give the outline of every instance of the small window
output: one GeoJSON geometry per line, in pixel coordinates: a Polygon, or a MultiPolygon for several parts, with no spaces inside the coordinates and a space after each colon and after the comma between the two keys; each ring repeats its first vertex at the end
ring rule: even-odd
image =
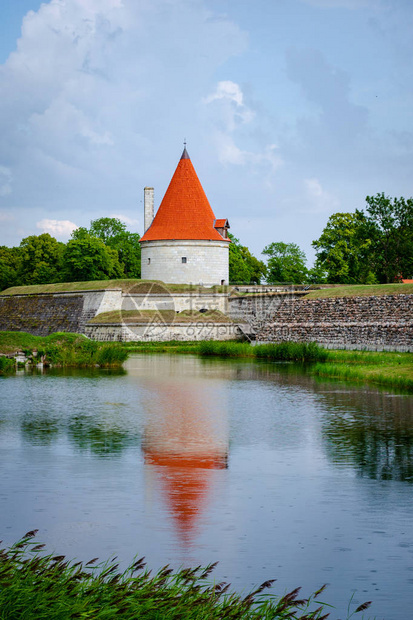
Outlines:
{"type": "Polygon", "coordinates": [[[147,261],[148,266],[151,262],[151,258],[148,258],[147,261]]]}
{"type": "Polygon", "coordinates": [[[187,257],[182,257],[182,263],[187,263],[187,257]]]}

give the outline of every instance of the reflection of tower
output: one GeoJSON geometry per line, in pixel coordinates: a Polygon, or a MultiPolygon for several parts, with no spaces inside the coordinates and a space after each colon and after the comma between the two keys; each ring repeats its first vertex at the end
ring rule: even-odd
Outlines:
{"type": "Polygon", "coordinates": [[[228,450],[228,427],[226,402],[221,380],[214,378],[196,378],[201,361],[193,358],[167,358],[157,357],[148,359],[150,368],[145,367],[147,393],[148,397],[145,403],[146,422],[142,447],[146,464],[151,470],[160,487],[169,512],[173,518],[178,532],[183,541],[188,544],[212,493],[217,470],[227,468],[228,450]],[[166,362],[168,370],[168,377],[162,372],[166,362]]]}

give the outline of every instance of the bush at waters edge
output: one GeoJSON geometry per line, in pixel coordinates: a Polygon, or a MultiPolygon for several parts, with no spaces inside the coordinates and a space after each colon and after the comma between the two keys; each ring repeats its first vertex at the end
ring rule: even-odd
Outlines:
{"type": "MultiPolygon", "coordinates": [[[[98,557],[86,563],[69,561],[62,555],[44,555],[44,546],[32,540],[38,530],[33,530],[9,548],[0,549],[0,610],[2,620],[14,620],[20,617],[29,620],[67,620],[72,619],[109,620],[113,619],[130,620],[136,618],[152,620],[180,620],[239,619],[262,620],[295,618],[299,620],[320,620],[327,618],[325,603],[319,603],[316,599],[325,586],[308,598],[298,598],[300,587],[281,597],[260,594],[272,585],[274,580],[267,581],[245,597],[229,591],[230,584],[206,581],[217,563],[204,567],[184,568],[174,571],[167,565],[154,574],[145,569],[144,557],[138,559],[121,574],[115,560],[97,564],[98,557]]],[[[371,603],[363,603],[352,614],[364,611],[371,603]]]]}
{"type": "Polygon", "coordinates": [[[0,356],[0,375],[3,374],[9,374],[15,371],[15,363],[13,359],[10,359],[4,356],[0,356]]]}

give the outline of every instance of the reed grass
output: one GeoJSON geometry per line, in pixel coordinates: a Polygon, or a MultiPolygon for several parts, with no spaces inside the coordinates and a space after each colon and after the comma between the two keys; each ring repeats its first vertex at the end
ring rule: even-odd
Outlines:
{"type": "Polygon", "coordinates": [[[199,344],[198,353],[203,356],[210,355],[214,355],[224,357],[251,357],[261,359],[280,361],[310,362],[319,361],[324,361],[327,357],[327,351],[313,342],[307,343],[285,342],[265,344],[253,346],[247,343],[228,341],[223,342],[215,341],[204,341],[199,344]]]}
{"type": "Polygon", "coordinates": [[[229,341],[201,341],[198,346],[197,353],[202,356],[238,357],[254,357],[253,347],[248,343],[229,341]]]}
{"type": "Polygon", "coordinates": [[[327,351],[314,342],[281,342],[267,344],[257,345],[253,347],[256,358],[261,358],[282,361],[309,362],[324,362],[327,358],[327,351]]]}
{"type": "MultiPolygon", "coordinates": [[[[28,620],[93,620],[179,620],[247,619],[254,620],[270,620],[293,618],[297,620],[322,620],[329,616],[325,604],[319,603],[318,598],[325,586],[307,598],[299,598],[300,587],[280,597],[273,595],[263,595],[262,592],[272,586],[273,580],[266,581],[246,596],[231,592],[227,583],[211,583],[208,579],[217,563],[205,567],[185,568],[174,571],[167,565],[154,574],[147,570],[144,558],[137,559],[123,572],[119,572],[115,560],[99,564],[96,557],[86,563],[69,561],[62,555],[44,554],[44,545],[36,543],[33,538],[38,530],[33,530],[9,548],[0,549],[0,616],[2,620],[14,620],[21,618],[28,620]]],[[[366,602],[358,607],[353,614],[364,611],[371,604],[366,602]]]]}

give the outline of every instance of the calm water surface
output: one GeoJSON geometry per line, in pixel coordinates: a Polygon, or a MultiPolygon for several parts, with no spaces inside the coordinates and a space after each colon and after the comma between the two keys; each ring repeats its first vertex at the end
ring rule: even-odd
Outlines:
{"type": "Polygon", "coordinates": [[[0,379],[0,502],[0,536],[7,543],[14,542],[29,529],[39,528],[38,538],[51,550],[84,560],[118,555],[126,566],[135,554],[145,555],[151,567],[204,564],[220,559],[215,578],[230,581],[237,590],[248,589],[266,579],[277,578],[276,593],[302,585],[304,596],[326,582],[330,584],[323,598],[337,607],[332,617],[345,617],[350,594],[354,593],[354,604],[373,599],[370,615],[387,620],[410,619],[413,600],[413,396],[316,380],[280,364],[206,360],[190,356],[147,355],[131,357],[123,371],[71,370],[19,375],[0,379]]]}

